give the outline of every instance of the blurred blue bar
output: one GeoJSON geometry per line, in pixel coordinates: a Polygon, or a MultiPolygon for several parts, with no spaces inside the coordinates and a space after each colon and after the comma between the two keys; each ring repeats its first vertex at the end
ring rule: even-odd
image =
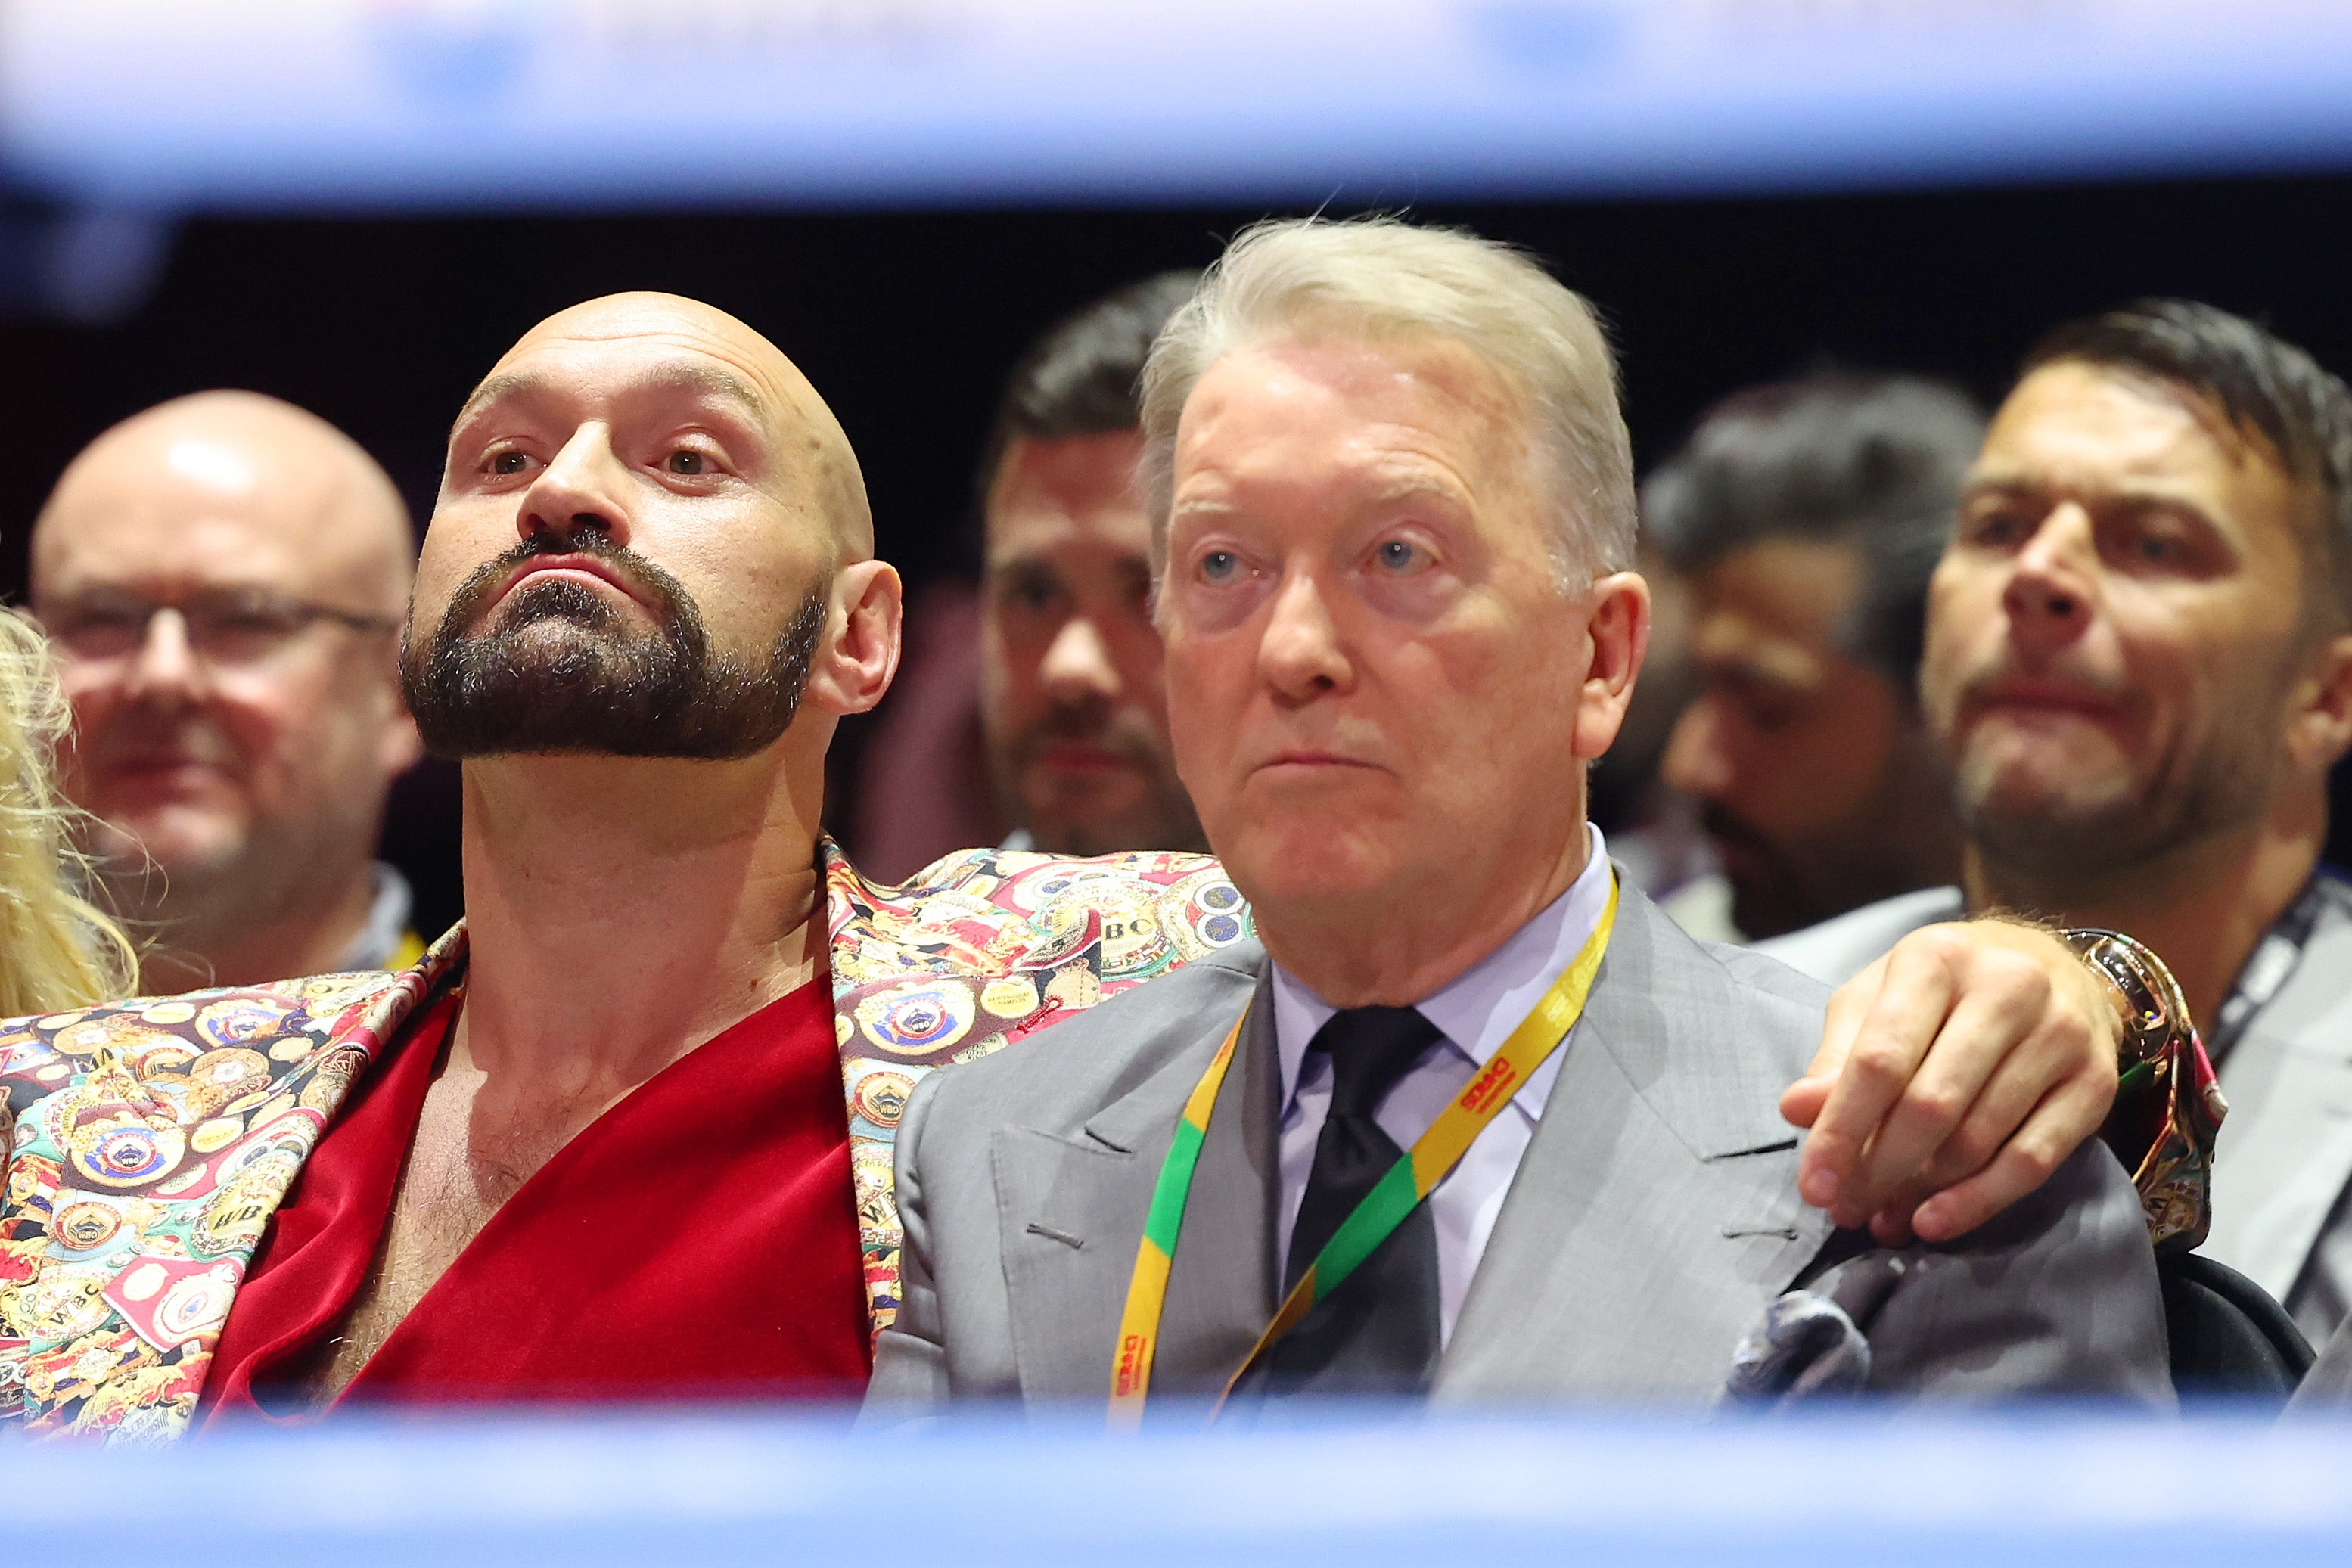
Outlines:
{"type": "Polygon", "coordinates": [[[2335,168],[2352,164],[2352,6],[2332,0],[0,0],[0,168],[19,191],[85,205],[229,211],[476,210],[1103,202],[1385,200],[1822,189],[2050,178],[2335,168]]]}
{"type": "Polygon", "coordinates": [[[1381,1410],[1320,1412],[1285,1426],[1108,1439],[1097,1411],[1030,1424],[982,1413],[919,1432],[853,1430],[845,1416],[596,1414],[346,1420],[305,1431],[241,1430],[163,1451],[13,1445],[7,1451],[8,1556],[24,1563],[154,1558],[192,1568],[283,1562],[435,1568],[477,1563],[657,1564],[784,1561],[910,1568],[966,1564],[1755,1564],[1763,1568],[2176,1563],[2342,1564],[2352,1560],[2352,1424],[2208,1416],[2179,1425],[2053,1408],[1979,1417],[1851,1413],[1775,1420],[1439,1416],[1381,1410]]]}

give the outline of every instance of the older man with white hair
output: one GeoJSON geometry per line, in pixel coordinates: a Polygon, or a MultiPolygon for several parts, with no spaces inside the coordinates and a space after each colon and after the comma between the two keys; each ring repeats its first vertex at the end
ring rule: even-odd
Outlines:
{"type": "MultiPolygon", "coordinates": [[[[1174,751],[1209,840],[1255,908],[1259,936],[1103,1004],[1026,1047],[927,1079],[903,1117],[898,1147],[905,1306],[878,1343],[872,1405],[893,1411],[966,1396],[1105,1399],[1124,1421],[1153,1396],[1368,1392],[1473,1399],[1717,1396],[1748,1334],[1747,1388],[1777,1389],[1774,1332],[1796,1318],[1833,1332],[1807,1381],[1917,1395],[2081,1390],[2168,1403],[2164,1323],[2140,1201],[2103,1145],[2076,1149],[2033,1194],[1957,1244],[1880,1246],[1829,1195],[1774,1104],[1822,1039],[1825,990],[1767,959],[1694,943],[1615,876],[1585,808],[1584,768],[1615,737],[1648,636],[1648,589],[1632,573],[1633,473],[1608,351],[1587,305],[1519,255],[1470,236],[1371,221],[1272,223],[1241,236],[1152,351],[1145,410],[1174,751]]],[[[1979,927],[1904,948],[1875,976],[1880,1007],[1931,1006],[1937,966],[2047,954],[2046,934],[1979,927]]],[[[2014,1126],[2000,1075],[1957,1096],[2014,1126]]]]}

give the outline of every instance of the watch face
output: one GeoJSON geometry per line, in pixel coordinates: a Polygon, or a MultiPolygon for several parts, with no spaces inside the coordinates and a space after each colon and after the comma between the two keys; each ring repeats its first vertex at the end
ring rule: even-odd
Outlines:
{"type": "Polygon", "coordinates": [[[2144,948],[2116,933],[2091,930],[2063,932],[2063,939],[2116,989],[2126,1012],[2119,1046],[2120,1065],[2127,1069],[2158,1060],[2175,1036],[2177,1020],[2186,1016],[2168,975],[2144,948]]]}

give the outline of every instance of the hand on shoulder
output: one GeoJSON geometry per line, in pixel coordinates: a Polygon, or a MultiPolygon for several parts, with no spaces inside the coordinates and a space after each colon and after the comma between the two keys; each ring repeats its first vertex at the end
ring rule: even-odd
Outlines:
{"type": "Polygon", "coordinates": [[[1932,925],[1910,934],[1831,998],[1821,1050],[1804,1075],[1782,1094],[1782,1115],[1811,1132],[1800,1167],[1800,1193],[1843,1226],[1867,1225],[1882,1243],[1949,1240],[1979,1227],[2042,1184],[2101,1126],[2116,1094],[2120,1020],[2115,991],[2053,931],[1998,916],[1932,925]]]}

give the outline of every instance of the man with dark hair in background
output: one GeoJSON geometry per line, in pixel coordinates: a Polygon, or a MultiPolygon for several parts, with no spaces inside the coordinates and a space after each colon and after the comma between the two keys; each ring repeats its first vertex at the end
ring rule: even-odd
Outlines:
{"type": "Polygon", "coordinates": [[[1013,847],[1084,855],[1134,849],[1198,849],[1206,847],[1168,747],[1160,640],[1150,618],[1150,523],[1133,480],[1142,449],[1137,382],[1152,341],[1171,314],[1191,296],[1199,274],[1176,270],[1128,286],[1062,320],[1033,345],[1008,378],[979,477],[984,547],[982,616],[982,721],[1000,804],[1016,829],[1013,847]]]}
{"type": "Polygon", "coordinates": [[[1925,591],[1949,530],[1959,484],[1982,436],[1982,415],[1961,392],[1916,378],[1829,373],[1742,391],[1708,412],[1684,449],[1654,471],[1643,490],[1643,518],[1667,561],[1688,580],[1694,600],[1691,657],[1698,690],[1675,726],[1661,764],[1665,783],[1697,800],[1728,886],[1733,923],[1748,937],[1776,936],[1892,895],[1949,882],[1958,868],[1958,832],[1920,727],[1916,692],[1925,591]]]}
{"type": "Polygon", "coordinates": [[[861,765],[852,835],[862,865],[887,881],[904,878],[952,849],[1001,837],[1006,849],[1085,855],[1142,849],[1198,851],[1205,846],[1168,749],[1160,636],[1150,617],[1149,528],[1133,481],[1141,448],[1137,380],[1158,329],[1192,292],[1200,274],[1180,269],[1125,286],[1056,322],[1024,350],[1002,390],[976,478],[982,580],[977,602],[961,584],[934,583],[909,604],[906,661],[861,765]]]}
{"type": "Polygon", "coordinates": [[[2203,1250],[2279,1296],[2315,1341],[2352,1312],[2352,1133],[2340,1109],[2352,1081],[2352,1014],[2343,979],[2352,962],[2352,892],[2321,868],[2329,768],[2352,742],[2352,392],[2303,351],[2252,323],[2206,305],[2163,299],[2061,327],[2031,353],[1965,484],[1955,536],[1932,580],[1921,700],[1967,835],[1960,885],[1878,904],[1764,949],[1834,984],[1918,925],[1994,906],[2132,934],[2166,954],[2207,1037],[2231,1107],[2216,1150],[2213,1231],[2203,1250]]]}

